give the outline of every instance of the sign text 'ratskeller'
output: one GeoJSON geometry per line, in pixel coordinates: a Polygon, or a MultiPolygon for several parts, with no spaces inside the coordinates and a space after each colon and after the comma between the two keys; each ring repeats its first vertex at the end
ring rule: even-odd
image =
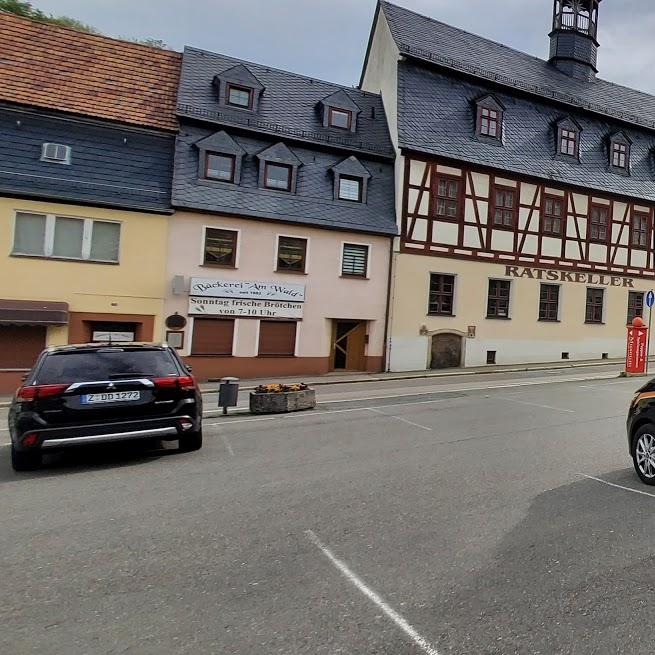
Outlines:
{"type": "Polygon", "coordinates": [[[633,280],[625,277],[608,275],[596,273],[584,273],[513,266],[505,266],[505,276],[517,278],[526,278],[547,281],[572,282],[591,285],[631,288],[633,288],[633,280]]]}

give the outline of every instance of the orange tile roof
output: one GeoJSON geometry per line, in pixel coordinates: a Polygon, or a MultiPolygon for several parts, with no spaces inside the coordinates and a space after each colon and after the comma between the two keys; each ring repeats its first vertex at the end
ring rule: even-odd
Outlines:
{"type": "Polygon", "coordinates": [[[37,22],[0,11],[0,101],[52,109],[138,125],[169,130],[176,130],[175,109],[181,64],[181,54],[102,36],[87,34],[67,28],[37,22]]]}

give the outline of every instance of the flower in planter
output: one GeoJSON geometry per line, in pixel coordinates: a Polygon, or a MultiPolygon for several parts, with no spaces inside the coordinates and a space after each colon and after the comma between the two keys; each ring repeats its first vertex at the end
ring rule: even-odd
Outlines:
{"type": "Polygon", "coordinates": [[[307,384],[303,383],[284,384],[276,383],[274,384],[260,385],[255,389],[255,393],[261,393],[265,394],[272,393],[283,393],[303,391],[309,388],[307,384]]]}

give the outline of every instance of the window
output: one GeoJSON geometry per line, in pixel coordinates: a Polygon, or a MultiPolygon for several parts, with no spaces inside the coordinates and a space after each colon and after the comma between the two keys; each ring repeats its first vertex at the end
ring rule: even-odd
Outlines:
{"type": "Polygon", "coordinates": [[[339,199],[356,202],[362,202],[362,180],[359,178],[344,176],[339,176],[339,186],[338,195],[339,199]]]}
{"type": "Polygon", "coordinates": [[[565,223],[564,218],[565,199],[563,197],[551,196],[544,196],[543,206],[542,227],[542,232],[549,235],[558,236],[562,235],[565,223]]]}
{"type": "Polygon", "coordinates": [[[650,234],[650,229],[649,225],[650,221],[650,217],[646,214],[634,213],[632,220],[632,231],[631,242],[633,247],[640,248],[646,248],[648,245],[650,234]]]}
{"type": "Polygon", "coordinates": [[[487,318],[509,318],[509,311],[510,289],[511,285],[510,281],[502,280],[490,280],[488,294],[487,318]]]}
{"type": "Polygon", "coordinates": [[[587,288],[586,301],[586,306],[585,323],[603,323],[604,289],[592,288],[587,288]]]}
{"type": "Polygon", "coordinates": [[[14,236],[14,244],[12,254],[59,258],[88,260],[110,262],[118,262],[120,234],[120,224],[115,222],[34,214],[20,212],[16,214],[14,236]]]}
{"type": "Polygon", "coordinates": [[[350,130],[352,123],[352,112],[347,110],[338,109],[331,107],[328,110],[328,127],[335,127],[350,130]]]}
{"type": "Polygon", "coordinates": [[[295,355],[296,331],[297,323],[289,321],[260,321],[258,356],[284,356],[291,357],[295,355]]]}
{"type": "Polygon", "coordinates": [[[494,138],[499,138],[500,134],[500,113],[496,110],[483,107],[479,107],[479,135],[488,136],[494,138]]]}
{"type": "Polygon", "coordinates": [[[558,321],[559,299],[559,295],[560,287],[557,285],[541,284],[540,289],[539,316],[539,321],[558,321]]]}
{"type": "Polygon", "coordinates": [[[493,216],[493,225],[497,227],[513,229],[515,222],[516,202],[515,204],[516,190],[514,189],[496,187],[494,193],[493,216]]]}
{"type": "Polygon", "coordinates": [[[211,228],[206,228],[205,232],[203,264],[208,265],[231,267],[236,267],[236,259],[238,232],[230,230],[211,228]]]}
{"type": "Polygon", "coordinates": [[[342,267],[341,272],[343,276],[366,277],[368,272],[368,262],[369,246],[358,244],[344,244],[342,258],[342,267]]]}
{"type": "Polygon", "coordinates": [[[459,216],[459,195],[461,180],[457,178],[447,177],[439,175],[436,180],[436,187],[435,210],[437,217],[451,219],[457,219],[459,216]]]}
{"type": "Polygon", "coordinates": [[[454,298],[455,276],[442,274],[430,274],[430,281],[429,298],[428,315],[443,315],[452,316],[454,308],[454,298]]]}
{"type": "Polygon", "coordinates": [[[307,239],[291,237],[280,236],[278,242],[277,265],[277,271],[286,272],[294,272],[305,273],[306,263],[307,239]]]}
{"type": "Polygon", "coordinates": [[[276,189],[286,191],[291,191],[292,166],[283,164],[274,164],[266,162],[264,169],[265,187],[271,189],[276,189]]]}
{"type": "Polygon", "coordinates": [[[234,182],[235,176],[235,167],[236,157],[232,155],[224,155],[212,153],[207,153],[205,163],[205,176],[207,179],[222,180],[220,181],[234,182]]]}
{"type": "Polygon", "coordinates": [[[644,299],[644,292],[635,292],[631,291],[628,295],[628,301],[627,324],[630,325],[635,317],[643,317],[644,299]]]}
{"type": "Polygon", "coordinates": [[[577,155],[577,145],[578,133],[572,129],[560,129],[560,145],[559,152],[564,155],[576,157],[577,155]]]}
{"type": "Polygon", "coordinates": [[[253,90],[249,88],[228,84],[227,91],[227,103],[230,105],[241,108],[250,109],[252,108],[253,90]]]}
{"type": "Polygon", "coordinates": [[[193,322],[193,330],[191,350],[191,355],[214,355],[231,356],[233,348],[234,329],[235,319],[195,318],[193,322]]]}
{"type": "Polygon", "coordinates": [[[623,169],[627,169],[628,152],[628,148],[627,144],[622,143],[618,142],[612,142],[612,166],[623,169]]]}
{"type": "Polygon", "coordinates": [[[41,160],[45,162],[64,164],[71,164],[71,155],[72,151],[71,147],[62,144],[50,143],[44,143],[42,149],[41,160]]]}
{"type": "Polygon", "coordinates": [[[608,238],[608,233],[609,211],[607,206],[592,205],[590,215],[589,236],[589,240],[606,243],[608,238]]]}

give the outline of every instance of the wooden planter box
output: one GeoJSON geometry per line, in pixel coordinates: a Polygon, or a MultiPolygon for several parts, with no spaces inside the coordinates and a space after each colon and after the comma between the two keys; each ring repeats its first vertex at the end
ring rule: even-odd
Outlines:
{"type": "Polygon", "coordinates": [[[286,413],[316,408],[316,401],[315,392],[312,388],[307,390],[289,392],[275,393],[250,393],[250,411],[254,414],[286,413]]]}

